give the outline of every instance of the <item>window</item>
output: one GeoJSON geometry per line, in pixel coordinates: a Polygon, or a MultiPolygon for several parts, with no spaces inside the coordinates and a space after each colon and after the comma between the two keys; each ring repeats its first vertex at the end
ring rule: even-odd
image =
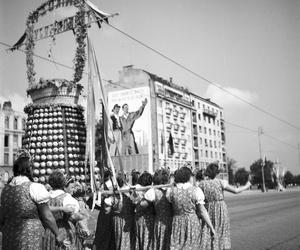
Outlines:
{"type": "Polygon", "coordinates": [[[215,140],[214,143],[214,147],[217,148],[217,144],[215,140]]]}
{"type": "Polygon", "coordinates": [[[210,140],[210,147],[213,147],[212,142],[212,140],[210,140]]]}
{"type": "Polygon", "coordinates": [[[25,130],[26,128],[26,121],[23,117],[22,122],[22,130],[25,130]]]}
{"type": "Polygon", "coordinates": [[[219,148],[221,148],[221,142],[219,142],[219,148]]]}
{"type": "Polygon", "coordinates": [[[16,159],[17,153],[13,153],[13,161],[17,160],[16,159]]]}
{"type": "Polygon", "coordinates": [[[220,112],[220,116],[222,119],[223,114],[224,113],[220,112]]]}
{"type": "Polygon", "coordinates": [[[217,120],[217,126],[219,126],[219,120],[217,120]]]}
{"type": "Polygon", "coordinates": [[[217,160],[218,157],[217,152],[215,152],[215,157],[217,160]]]}
{"type": "Polygon", "coordinates": [[[195,106],[195,102],[196,101],[192,100],[192,106],[195,106]]]}
{"type": "Polygon", "coordinates": [[[201,114],[198,114],[198,119],[201,120],[201,114]]]}
{"type": "Polygon", "coordinates": [[[205,145],[205,146],[209,145],[207,143],[207,139],[204,139],[205,145]]]}
{"type": "Polygon", "coordinates": [[[4,147],[9,147],[9,135],[5,135],[4,142],[4,147]]]}
{"type": "Polygon", "coordinates": [[[18,128],[18,117],[15,117],[14,120],[14,130],[17,130],[18,128]]]}
{"type": "Polygon", "coordinates": [[[203,150],[201,148],[200,153],[200,157],[203,157],[203,150]]]}
{"type": "Polygon", "coordinates": [[[201,107],[200,102],[198,102],[198,107],[200,110],[201,107]]]}
{"type": "Polygon", "coordinates": [[[202,133],[202,126],[199,126],[199,133],[202,133]]]}
{"type": "Polygon", "coordinates": [[[203,109],[205,109],[205,105],[203,103],[203,109]]]}
{"type": "Polygon", "coordinates": [[[204,134],[208,133],[207,132],[207,128],[205,126],[204,128],[204,134]]]}
{"type": "Polygon", "coordinates": [[[213,133],[215,137],[216,135],[216,130],[213,130],[213,133]]]}
{"type": "Polygon", "coordinates": [[[208,151],[206,149],[205,154],[205,156],[208,157],[208,151]]]}
{"type": "Polygon", "coordinates": [[[18,148],[18,135],[13,135],[13,148],[18,148]]]}
{"type": "Polygon", "coordinates": [[[5,118],[5,129],[9,129],[9,118],[7,115],[5,118]]]}
{"type": "Polygon", "coordinates": [[[211,150],[211,158],[213,158],[213,152],[211,150]]]}
{"type": "Polygon", "coordinates": [[[209,129],[209,135],[211,135],[211,129],[209,129]]]}
{"type": "Polygon", "coordinates": [[[159,100],[158,105],[158,107],[162,107],[162,100],[159,100]]]}
{"type": "Polygon", "coordinates": [[[9,164],[9,153],[4,153],[4,164],[7,165],[9,164]]]}
{"type": "Polygon", "coordinates": [[[198,139],[200,140],[200,146],[202,143],[202,138],[198,139]]]}
{"type": "Polygon", "coordinates": [[[208,121],[209,125],[211,122],[211,118],[209,116],[208,121]]]}

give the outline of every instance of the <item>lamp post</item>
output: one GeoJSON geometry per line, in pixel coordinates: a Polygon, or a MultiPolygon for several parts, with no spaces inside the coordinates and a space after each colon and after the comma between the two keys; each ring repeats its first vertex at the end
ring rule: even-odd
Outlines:
{"type": "Polygon", "coordinates": [[[261,141],[260,137],[263,133],[263,131],[262,127],[259,127],[258,130],[258,136],[259,150],[259,154],[261,161],[262,177],[262,192],[265,192],[266,191],[265,184],[264,171],[264,167],[266,163],[265,158],[264,156],[264,160],[262,159],[261,146],[261,141]]]}

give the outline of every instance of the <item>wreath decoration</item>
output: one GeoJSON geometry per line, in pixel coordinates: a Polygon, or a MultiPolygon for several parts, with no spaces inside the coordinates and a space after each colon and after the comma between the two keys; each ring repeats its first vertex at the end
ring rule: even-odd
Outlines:
{"type": "MultiPolygon", "coordinates": [[[[85,2],[82,0],[74,0],[73,2],[74,6],[78,8],[75,17],[75,28],[74,26],[75,39],[77,46],[74,58],[73,60],[74,68],[73,80],[70,82],[74,85],[79,82],[82,78],[86,60],[86,52],[85,50],[86,46],[87,28],[85,22],[85,2]]],[[[30,13],[27,19],[26,26],[26,32],[27,38],[25,44],[26,57],[27,73],[27,78],[30,86],[36,85],[37,82],[35,78],[36,73],[34,67],[34,60],[33,60],[35,44],[34,37],[34,24],[38,22],[38,17],[46,14],[46,10],[45,6],[50,6],[53,2],[53,0],[49,0],[35,11],[30,13]]],[[[54,9],[48,9],[48,11],[52,11],[54,9]]]]}

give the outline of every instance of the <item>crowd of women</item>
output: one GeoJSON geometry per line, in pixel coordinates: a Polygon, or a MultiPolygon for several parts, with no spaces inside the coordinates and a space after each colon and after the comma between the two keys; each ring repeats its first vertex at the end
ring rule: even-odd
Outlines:
{"type": "MultiPolygon", "coordinates": [[[[115,249],[134,249],[138,250],[149,249],[161,250],[176,249],[231,249],[229,217],[227,207],[224,201],[224,190],[234,193],[242,192],[250,187],[250,181],[244,186],[237,188],[230,186],[226,181],[217,179],[218,169],[218,164],[210,164],[204,174],[200,171],[194,174],[189,167],[183,167],[179,169],[171,176],[167,170],[162,169],[158,170],[152,175],[147,172],[141,174],[136,171],[132,172],[131,184],[122,173],[116,177],[121,191],[108,195],[102,195],[99,207],[99,212],[94,242],[94,248],[98,250],[115,249]],[[145,189],[141,188],[151,186],[153,188],[145,189]]],[[[78,196],[74,189],[70,190],[69,182],[61,172],[55,171],[49,177],[48,183],[52,189],[49,193],[44,185],[32,182],[32,171],[30,157],[27,152],[22,152],[14,164],[14,177],[4,188],[1,196],[0,229],[2,233],[2,249],[14,250],[33,249],[83,249],[85,240],[91,236],[87,223],[88,215],[86,204],[78,196]]],[[[104,189],[111,190],[112,184],[109,172],[106,172],[105,177],[104,189]]]]}

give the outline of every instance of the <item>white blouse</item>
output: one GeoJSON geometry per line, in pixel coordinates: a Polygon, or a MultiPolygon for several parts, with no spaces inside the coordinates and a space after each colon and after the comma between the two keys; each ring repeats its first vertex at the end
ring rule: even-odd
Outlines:
{"type": "MultiPolygon", "coordinates": [[[[68,193],[66,193],[66,195],[63,200],[63,206],[70,206],[74,208],[74,213],[80,212],[79,211],[80,209],[79,202],[68,193]]],[[[50,191],[50,196],[51,198],[55,198],[65,193],[65,191],[61,190],[57,189],[59,190],[56,190],[50,191]]]]}
{"type": "MultiPolygon", "coordinates": [[[[32,182],[30,186],[30,191],[29,189],[31,199],[36,203],[39,204],[46,203],[48,202],[50,198],[50,194],[49,193],[46,189],[45,186],[39,183],[36,183],[32,182]]],[[[14,186],[18,186],[26,182],[27,182],[31,181],[25,176],[17,176],[13,178],[9,184],[9,185],[14,186]]]]}
{"type": "MultiPolygon", "coordinates": [[[[205,204],[205,197],[203,192],[199,187],[195,187],[195,191],[194,195],[195,195],[196,204],[205,204]]],[[[193,186],[192,185],[192,184],[188,182],[186,183],[180,183],[176,184],[176,187],[180,189],[187,189],[193,186]]],[[[166,197],[168,199],[170,203],[171,202],[171,198],[170,196],[171,192],[171,188],[170,188],[167,190],[166,197]]]]}

